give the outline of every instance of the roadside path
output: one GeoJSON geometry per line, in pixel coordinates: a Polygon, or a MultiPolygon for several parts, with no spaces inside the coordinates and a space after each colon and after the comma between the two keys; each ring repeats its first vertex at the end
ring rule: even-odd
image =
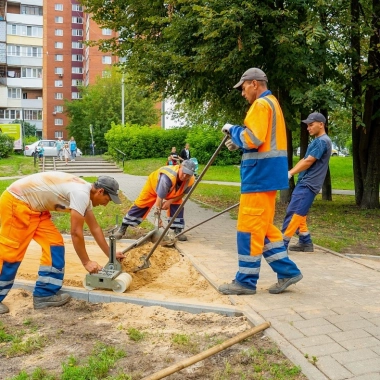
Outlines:
{"type": "MultiPolygon", "coordinates": [[[[316,380],[329,379],[333,380],[348,379],[367,380],[380,378],[380,265],[370,260],[364,265],[355,259],[351,259],[318,246],[314,253],[299,253],[291,254],[291,258],[297,263],[304,276],[301,282],[279,295],[270,295],[267,290],[278,279],[263,259],[257,295],[251,296],[229,296],[233,304],[244,304],[247,312],[256,325],[268,320],[273,326],[265,332],[279,345],[282,352],[297,365],[301,366],[303,372],[309,379],[316,380]]],[[[222,215],[187,233],[188,242],[177,242],[177,248],[193,261],[195,266],[210,282],[216,288],[221,284],[232,280],[237,270],[236,239],[236,221],[231,219],[227,213],[222,215]]],[[[114,174],[124,194],[132,201],[136,198],[145,182],[146,177],[133,176],[125,174],[114,174]]],[[[186,229],[216,214],[211,210],[203,208],[189,199],[185,207],[186,229]]]]}

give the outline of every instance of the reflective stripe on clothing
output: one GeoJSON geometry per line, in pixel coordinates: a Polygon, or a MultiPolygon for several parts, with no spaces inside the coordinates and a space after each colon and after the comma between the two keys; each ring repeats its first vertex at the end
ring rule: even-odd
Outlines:
{"type": "Polygon", "coordinates": [[[283,237],[285,246],[287,247],[291,238],[295,233],[300,234],[300,243],[313,243],[306,223],[307,215],[316,195],[308,186],[298,183],[293,191],[290,202],[287,208],[282,228],[283,237]]]}
{"type": "MultiPolygon", "coordinates": [[[[16,198],[7,191],[5,191],[0,198],[0,213],[1,217],[0,240],[0,291],[2,295],[0,301],[5,297],[7,292],[11,288],[19,266],[24,257],[30,242],[33,239],[42,247],[42,255],[40,261],[41,267],[55,268],[50,271],[59,273],[53,276],[62,282],[64,270],[64,253],[65,253],[62,236],[51,221],[51,216],[49,212],[40,212],[32,211],[27,204],[16,198]],[[3,281],[9,284],[2,287],[3,281]]],[[[54,295],[62,287],[51,284],[47,281],[42,290],[37,282],[34,292],[43,296],[54,295]]],[[[50,277],[51,273],[43,272],[38,274],[42,277],[50,277]]]]}
{"type": "Polygon", "coordinates": [[[230,130],[231,137],[233,142],[243,149],[241,168],[241,193],[260,192],[278,190],[288,188],[288,181],[287,174],[288,170],[287,157],[287,145],[285,121],[279,104],[276,98],[267,90],[263,96],[255,100],[251,106],[244,121],[245,127],[237,126],[233,126],[230,130]]]}
{"type": "Polygon", "coordinates": [[[277,274],[278,278],[292,277],[301,273],[296,265],[289,258],[283,243],[281,231],[277,227],[273,225],[276,191],[271,192],[241,194],[237,228],[238,261],[239,269],[236,275],[236,281],[246,287],[255,289],[259,275],[262,255],[266,259],[268,263],[277,274]]]}

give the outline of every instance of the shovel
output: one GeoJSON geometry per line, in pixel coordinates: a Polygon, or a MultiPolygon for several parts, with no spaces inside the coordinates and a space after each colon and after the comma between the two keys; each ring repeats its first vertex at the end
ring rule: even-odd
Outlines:
{"type": "Polygon", "coordinates": [[[150,263],[149,259],[154,252],[157,247],[176,218],[195,189],[202,179],[204,175],[213,162],[227,140],[230,138],[229,135],[225,135],[223,139],[220,144],[199,176],[190,190],[184,198],[177,210],[171,218],[160,237],[154,245],[148,255],[144,255],[139,259],[143,261],[143,265],[136,267],[133,271],[134,273],[139,271],[150,267],[150,263]]]}

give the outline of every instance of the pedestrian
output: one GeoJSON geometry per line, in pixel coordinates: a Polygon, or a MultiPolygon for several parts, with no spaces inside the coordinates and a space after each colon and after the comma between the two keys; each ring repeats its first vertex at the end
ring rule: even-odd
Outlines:
{"type": "Polygon", "coordinates": [[[63,158],[63,150],[64,142],[62,141],[62,137],[58,137],[58,140],[56,142],[57,156],[58,160],[59,158],[62,162],[63,158]]]}
{"type": "Polygon", "coordinates": [[[43,143],[41,142],[37,145],[36,150],[36,151],[39,161],[41,162],[43,161],[44,151],[43,143]]]}
{"type": "MultiPolygon", "coordinates": [[[[121,239],[129,226],[137,226],[144,220],[154,205],[154,213],[159,218],[161,210],[167,210],[168,222],[178,209],[182,202],[182,198],[190,191],[194,183],[195,164],[190,160],[186,160],[180,165],[162,167],[150,174],[146,183],[132,206],[124,217],[122,224],[119,229],[115,234],[116,239],[121,239]]],[[[182,232],[185,226],[184,215],[184,208],[179,213],[171,226],[176,235],[182,232]]],[[[184,234],[177,238],[180,241],[186,241],[187,238],[184,234]]]]}
{"type": "Polygon", "coordinates": [[[190,151],[190,147],[189,143],[186,143],[184,148],[182,149],[180,153],[180,157],[184,160],[189,160],[191,157],[190,151]]]}
{"type": "Polygon", "coordinates": [[[178,154],[176,150],[176,147],[172,147],[171,151],[168,157],[168,165],[179,165],[180,161],[183,160],[178,154]]]}
{"type": "Polygon", "coordinates": [[[237,226],[238,271],[232,283],[221,285],[218,290],[224,294],[255,294],[260,271],[261,261],[263,256],[277,276],[278,282],[269,288],[269,293],[276,294],[283,292],[287,287],[301,280],[303,276],[294,262],[290,260],[284,245],[281,232],[273,223],[277,190],[288,188],[287,167],[287,145],[285,121],[278,101],[267,88],[268,79],[265,73],[257,68],[251,68],[242,75],[240,81],[233,87],[239,90],[251,105],[244,121],[244,126],[225,124],[221,130],[232,138],[227,140],[226,145],[230,151],[242,149],[243,153],[240,172],[241,176],[241,192],[237,226]]]}
{"type": "Polygon", "coordinates": [[[294,245],[289,246],[290,251],[314,252],[313,243],[306,222],[307,215],[315,197],[321,189],[327,172],[332,150],[332,143],[325,130],[326,118],[321,113],[313,112],[302,122],[306,124],[309,134],[315,138],[309,145],[304,158],[299,161],[288,173],[288,179],[300,172],[297,184],[293,191],[290,202],[287,209],[282,228],[283,237],[285,246],[288,247],[290,241],[295,232],[299,237],[299,241],[294,245]]]}
{"type": "Polygon", "coordinates": [[[71,152],[70,151],[69,146],[66,142],[64,145],[63,151],[63,155],[65,159],[65,163],[66,165],[68,164],[68,160],[71,156],[71,152]]]}
{"type": "Polygon", "coordinates": [[[68,143],[70,151],[71,159],[71,161],[75,161],[76,156],[77,146],[76,142],[73,136],[70,139],[69,143],[68,143]]]}
{"type": "MultiPolygon", "coordinates": [[[[9,308],[2,302],[12,287],[18,268],[22,261],[31,240],[35,240],[42,247],[42,255],[36,284],[33,293],[33,303],[35,309],[64,305],[71,297],[66,293],[58,293],[63,284],[65,261],[65,249],[62,236],[52,222],[50,211],[66,212],[70,213],[71,225],[71,236],[74,248],[85,269],[90,273],[97,273],[102,267],[96,262],[90,260],[86,249],[83,231],[84,222],[87,224],[95,240],[106,256],[109,256],[109,248],[102,231],[95,218],[92,208],[100,205],[106,206],[111,200],[116,203],[121,203],[118,194],[119,186],[116,180],[107,176],[101,176],[92,184],[71,174],[60,172],[42,172],[25,177],[14,182],[2,193],[0,200],[0,215],[1,219],[0,236],[0,314],[9,312],[9,308]]],[[[124,254],[117,252],[117,258],[123,258],[124,254]]]]}

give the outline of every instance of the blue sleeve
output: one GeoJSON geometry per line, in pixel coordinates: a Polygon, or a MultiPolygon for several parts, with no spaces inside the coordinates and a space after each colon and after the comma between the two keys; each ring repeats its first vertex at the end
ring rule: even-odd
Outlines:
{"type": "Polygon", "coordinates": [[[306,157],[311,156],[317,159],[317,160],[321,159],[321,158],[326,151],[327,149],[326,143],[323,140],[317,139],[310,144],[305,155],[305,158],[308,158],[306,157]]]}
{"type": "Polygon", "coordinates": [[[240,148],[243,147],[243,143],[240,138],[242,131],[246,128],[238,125],[234,125],[234,126],[230,128],[230,133],[232,142],[239,146],[240,148]]]}
{"type": "Polygon", "coordinates": [[[166,175],[162,173],[159,178],[158,183],[156,189],[157,196],[163,199],[165,199],[168,194],[170,191],[172,184],[172,183],[169,177],[166,175]]]}

